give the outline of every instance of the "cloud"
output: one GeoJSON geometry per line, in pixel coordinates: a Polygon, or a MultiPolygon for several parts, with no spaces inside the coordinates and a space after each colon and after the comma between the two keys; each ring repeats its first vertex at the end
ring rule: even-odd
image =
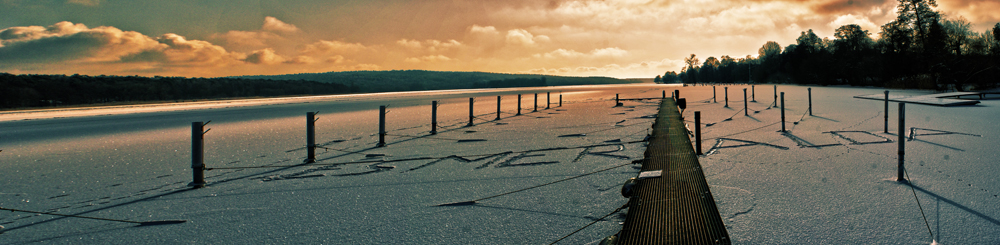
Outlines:
{"type": "Polygon", "coordinates": [[[171,66],[179,65],[184,66],[202,65],[203,66],[222,66],[232,64],[238,61],[246,59],[245,54],[228,52],[225,48],[206,41],[198,40],[188,40],[184,37],[176,34],[168,33],[158,38],[157,41],[166,45],[166,48],[157,49],[150,52],[162,53],[165,58],[166,65],[171,66]]]}
{"type": "Polygon", "coordinates": [[[300,53],[306,54],[319,55],[334,53],[348,53],[360,51],[366,49],[364,45],[357,43],[349,43],[338,41],[333,41],[321,40],[314,43],[306,45],[304,48],[300,49],[300,53]]]}
{"type": "Polygon", "coordinates": [[[454,60],[450,58],[442,55],[427,55],[429,56],[425,56],[417,58],[413,57],[409,58],[407,58],[403,61],[410,63],[432,62],[444,62],[454,60]]]}
{"type": "Polygon", "coordinates": [[[868,31],[872,35],[876,35],[880,30],[880,25],[876,24],[871,21],[865,16],[856,16],[852,14],[848,14],[839,16],[834,20],[828,24],[828,27],[835,29],[845,25],[853,24],[857,24],[863,29],[868,31]]]}
{"type": "Polygon", "coordinates": [[[547,36],[543,35],[535,36],[526,30],[522,29],[512,29],[514,30],[509,30],[506,36],[506,41],[508,44],[522,46],[535,46],[537,42],[546,42],[551,39],[547,36]]]}
{"type": "MultiPolygon", "coordinates": [[[[270,48],[265,48],[267,49],[258,50],[251,53],[244,59],[247,63],[271,65],[285,62],[286,59],[276,54],[274,50],[270,48]]],[[[296,57],[300,60],[297,61],[305,61],[306,59],[296,57]]]]}
{"type": "Polygon", "coordinates": [[[136,32],[125,31],[112,27],[103,27],[89,28],[82,24],[75,24],[63,21],[47,27],[36,26],[18,27],[13,27],[0,30],[0,63],[9,65],[67,61],[77,61],[94,62],[117,61],[123,56],[162,47],[159,43],[151,38],[136,32]]]}
{"type": "Polygon", "coordinates": [[[228,48],[242,51],[257,50],[270,47],[294,45],[290,42],[289,38],[294,38],[302,31],[295,26],[283,22],[274,17],[266,16],[260,30],[246,31],[232,30],[222,34],[214,34],[210,36],[210,39],[223,41],[228,48]]]}
{"type": "Polygon", "coordinates": [[[953,1],[936,1],[939,5],[939,10],[941,10],[951,18],[962,16],[974,23],[979,23],[978,25],[974,25],[975,30],[984,30],[992,27],[996,23],[1000,22],[1000,11],[996,11],[1000,8],[1000,1],[992,0],[955,0],[953,1]]]}
{"type": "Polygon", "coordinates": [[[447,41],[431,40],[426,40],[422,42],[415,40],[404,39],[397,40],[396,44],[403,47],[416,50],[423,50],[425,47],[429,52],[441,51],[449,49],[455,47],[462,46],[462,43],[457,41],[453,39],[447,41]]]}
{"type": "Polygon", "coordinates": [[[560,58],[572,59],[589,58],[597,58],[620,57],[626,56],[628,53],[628,51],[621,49],[617,47],[612,47],[608,48],[597,49],[593,50],[588,53],[583,53],[573,50],[561,49],[561,48],[547,53],[541,54],[536,54],[532,57],[539,58],[555,59],[560,58]]]}
{"type": "Polygon", "coordinates": [[[594,56],[601,57],[620,57],[624,56],[628,54],[628,51],[620,49],[621,48],[615,47],[611,47],[613,48],[607,48],[594,50],[591,52],[594,56]]]}
{"type": "Polygon", "coordinates": [[[69,4],[74,4],[88,6],[96,6],[100,4],[100,0],[67,0],[66,3],[69,4]]]}
{"type": "Polygon", "coordinates": [[[814,1],[810,4],[813,4],[812,8],[815,13],[821,15],[840,15],[854,13],[864,13],[875,7],[880,7],[888,5],[894,6],[899,3],[894,0],[823,0],[819,1],[814,1]]]}
{"type": "Polygon", "coordinates": [[[273,33],[268,32],[250,31],[230,31],[224,34],[216,34],[211,37],[213,39],[222,39],[229,47],[240,48],[248,48],[253,49],[266,47],[268,40],[281,39],[281,37],[273,33]]]}
{"type": "Polygon", "coordinates": [[[293,33],[300,32],[300,29],[294,25],[288,24],[279,20],[275,17],[267,16],[263,25],[261,29],[265,31],[277,32],[286,33],[293,33]]]}
{"type": "Polygon", "coordinates": [[[486,27],[476,25],[472,25],[470,28],[470,33],[477,34],[495,35],[499,35],[499,33],[495,27],[493,26],[484,26],[486,27]]]}
{"type": "Polygon", "coordinates": [[[396,43],[401,46],[408,48],[415,49],[421,49],[422,45],[420,41],[414,40],[402,39],[396,42],[396,43]]]}

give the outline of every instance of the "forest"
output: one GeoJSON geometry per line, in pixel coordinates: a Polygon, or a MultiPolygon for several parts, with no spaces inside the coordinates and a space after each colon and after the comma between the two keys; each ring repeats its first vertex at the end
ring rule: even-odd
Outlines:
{"type": "Polygon", "coordinates": [[[670,71],[656,78],[657,82],[668,83],[679,82],[695,84],[702,83],[783,83],[829,85],[874,86],[882,87],[965,91],[997,88],[1000,80],[1000,23],[982,33],[972,31],[970,22],[963,17],[949,18],[932,9],[937,6],[935,0],[900,0],[896,10],[897,18],[881,26],[877,36],[855,24],[841,26],[835,30],[834,39],[820,38],[811,30],[803,31],[794,43],[782,48],[777,42],[769,41],[758,50],[758,57],[733,58],[727,55],[719,58],[707,57],[702,63],[694,53],[685,58],[685,67],[679,72],[670,71]]]}
{"type": "Polygon", "coordinates": [[[408,70],[404,71],[357,71],[318,73],[207,78],[118,76],[56,75],[16,75],[0,72],[0,109],[8,109],[106,104],[127,104],[145,102],[168,102],[211,99],[339,94],[369,92],[408,91],[452,89],[526,87],[568,85],[638,83],[638,80],[626,80],[604,77],[570,77],[539,75],[474,72],[451,72],[408,70]]]}
{"type": "Polygon", "coordinates": [[[0,108],[8,109],[13,108],[64,106],[95,104],[113,104],[155,101],[172,101],[233,98],[290,96],[298,95],[339,94],[357,92],[357,88],[335,83],[322,83],[313,81],[221,78],[148,77],[130,76],[38,75],[15,75],[7,73],[0,73],[0,108]]]}
{"type": "Polygon", "coordinates": [[[637,80],[629,80],[606,77],[573,77],[529,74],[515,74],[480,72],[459,72],[416,70],[392,70],[388,71],[353,71],[275,75],[238,76],[241,78],[285,80],[307,80],[323,82],[335,82],[355,86],[363,92],[381,92],[406,91],[456,89],[512,87],[557,86],[576,85],[637,83],[642,82],[637,80]]]}
{"type": "Polygon", "coordinates": [[[476,88],[499,88],[522,87],[535,87],[546,86],[546,77],[541,77],[537,79],[527,78],[515,78],[509,79],[493,80],[481,83],[478,83],[473,86],[476,88]]]}

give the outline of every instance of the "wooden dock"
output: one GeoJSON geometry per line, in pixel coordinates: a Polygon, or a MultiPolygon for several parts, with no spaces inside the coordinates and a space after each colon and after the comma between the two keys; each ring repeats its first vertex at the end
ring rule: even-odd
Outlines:
{"type": "Polygon", "coordinates": [[[730,238],[721,218],[682,120],[675,102],[671,99],[664,99],[660,106],[659,114],[653,126],[653,135],[647,148],[641,171],[661,171],[660,176],[640,179],[636,185],[634,194],[628,202],[628,212],[622,230],[618,235],[617,244],[731,244],[730,238]]]}

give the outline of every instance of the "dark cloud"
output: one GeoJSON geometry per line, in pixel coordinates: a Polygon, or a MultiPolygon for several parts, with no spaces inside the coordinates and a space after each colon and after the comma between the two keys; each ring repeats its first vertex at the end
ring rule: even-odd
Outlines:
{"type": "Polygon", "coordinates": [[[38,63],[58,61],[71,60],[92,55],[98,49],[102,48],[106,43],[108,38],[98,33],[78,33],[72,35],[51,37],[19,42],[10,43],[0,48],[0,63],[38,63]]]}

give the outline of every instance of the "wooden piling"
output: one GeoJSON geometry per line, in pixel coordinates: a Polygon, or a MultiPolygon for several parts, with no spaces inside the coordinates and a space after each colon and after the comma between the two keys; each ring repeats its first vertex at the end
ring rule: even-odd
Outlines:
{"type": "Polygon", "coordinates": [[[699,155],[703,155],[702,150],[701,129],[701,115],[700,111],[694,111],[695,136],[696,154],[699,155]]]}
{"type": "Polygon", "coordinates": [[[379,141],[376,146],[377,147],[383,147],[387,144],[385,144],[386,129],[385,131],[386,119],[386,106],[382,105],[381,107],[380,105],[379,116],[379,141]]]}
{"type": "Polygon", "coordinates": [[[899,102],[898,123],[898,139],[897,137],[898,145],[898,156],[897,181],[902,182],[908,181],[904,178],[905,174],[904,158],[905,146],[905,103],[899,102]]]}
{"type": "Polygon", "coordinates": [[[191,161],[191,165],[193,173],[193,181],[187,185],[194,188],[200,188],[205,186],[204,173],[205,168],[204,159],[204,126],[203,122],[192,122],[191,135],[192,133],[191,161]]]}
{"type": "Polygon", "coordinates": [[[316,146],[315,141],[315,123],[316,121],[315,116],[315,112],[307,112],[306,120],[307,134],[307,156],[304,162],[307,163],[315,163],[315,150],[316,146]]]}
{"type": "Polygon", "coordinates": [[[497,96],[497,108],[496,112],[497,116],[496,116],[495,120],[500,120],[501,118],[501,96],[497,96]]]}
{"type": "Polygon", "coordinates": [[[467,125],[465,126],[473,126],[474,124],[474,98],[469,98],[469,121],[467,125]]]}
{"type": "Polygon", "coordinates": [[[437,133],[437,113],[438,101],[432,101],[431,123],[431,129],[430,134],[432,134],[432,135],[437,133]]]}
{"type": "Polygon", "coordinates": [[[747,93],[747,89],[745,88],[743,88],[744,102],[744,108],[745,116],[748,116],[748,108],[747,93]]]}
{"type": "Polygon", "coordinates": [[[780,93],[781,99],[781,123],[782,127],[781,132],[786,132],[785,119],[785,107],[784,92],[782,92],[780,93]]]}

